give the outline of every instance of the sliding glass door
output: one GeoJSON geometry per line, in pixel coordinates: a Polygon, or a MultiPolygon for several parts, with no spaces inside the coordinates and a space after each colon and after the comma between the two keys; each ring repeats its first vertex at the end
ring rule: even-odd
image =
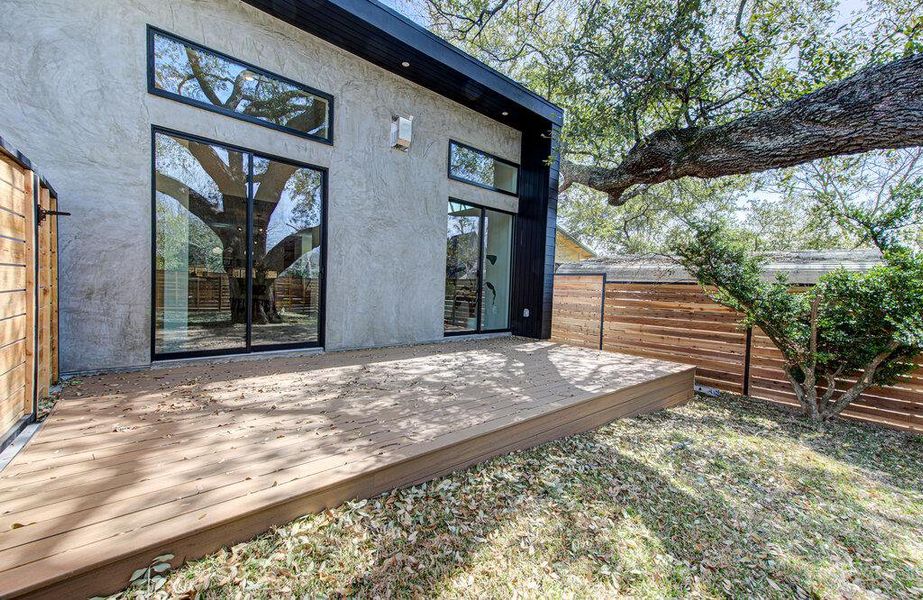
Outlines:
{"type": "Polygon", "coordinates": [[[448,207],[444,320],[444,330],[447,335],[493,331],[509,330],[509,318],[513,215],[454,200],[449,200],[448,207]]]}
{"type": "Polygon", "coordinates": [[[154,131],[154,292],[153,351],[155,358],[242,352],[258,349],[319,345],[321,341],[322,248],[325,171],[174,133],[154,131]]]}

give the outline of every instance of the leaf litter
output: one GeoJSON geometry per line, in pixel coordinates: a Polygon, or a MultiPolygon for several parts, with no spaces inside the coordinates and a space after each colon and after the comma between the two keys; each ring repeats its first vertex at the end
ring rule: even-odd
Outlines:
{"type": "Polygon", "coordinates": [[[840,420],[819,431],[785,410],[754,400],[724,394],[717,398],[698,396],[686,406],[614,422],[593,431],[501,457],[433,481],[303,517],[268,533],[173,570],[160,556],[114,599],[333,597],[479,598],[720,597],[777,598],[923,598],[923,437],[840,420]]]}

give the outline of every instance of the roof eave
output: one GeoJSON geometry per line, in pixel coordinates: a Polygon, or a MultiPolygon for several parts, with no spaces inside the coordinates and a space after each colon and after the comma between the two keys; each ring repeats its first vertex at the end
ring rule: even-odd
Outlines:
{"type": "Polygon", "coordinates": [[[392,72],[493,118],[521,130],[541,122],[559,126],[563,124],[563,109],[471,56],[397,12],[375,0],[242,0],[252,6],[392,72]],[[363,32],[374,32],[373,40],[363,32]],[[405,61],[412,65],[408,68],[401,65],[405,61]]]}

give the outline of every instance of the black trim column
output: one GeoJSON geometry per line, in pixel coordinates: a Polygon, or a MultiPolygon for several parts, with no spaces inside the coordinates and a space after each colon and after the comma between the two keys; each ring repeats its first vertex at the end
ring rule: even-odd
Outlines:
{"type": "Polygon", "coordinates": [[[551,332],[551,320],[556,222],[559,176],[559,127],[546,122],[548,129],[530,129],[522,133],[522,162],[520,174],[520,198],[514,257],[511,327],[513,334],[540,339],[549,339],[551,332]],[[527,309],[529,316],[523,316],[527,309]]]}

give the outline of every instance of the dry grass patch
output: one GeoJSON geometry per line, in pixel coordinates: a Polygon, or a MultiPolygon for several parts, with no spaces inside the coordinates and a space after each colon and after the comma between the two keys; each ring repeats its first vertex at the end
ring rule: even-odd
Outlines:
{"type": "Polygon", "coordinates": [[[681,597],[860,598],[923,596],[923,438],[840,421],[818,432],[796,417],[764,403],[735,397],[699,398],[685,407],[612,423],[595,431],[494,460],[438,480],[306,517],[253,540],[192,563],[162,578],[152,571],[119,597],[259,598],[352,596],[365,597],[601,597],[617,595],[645,598],[681,597]]]}

